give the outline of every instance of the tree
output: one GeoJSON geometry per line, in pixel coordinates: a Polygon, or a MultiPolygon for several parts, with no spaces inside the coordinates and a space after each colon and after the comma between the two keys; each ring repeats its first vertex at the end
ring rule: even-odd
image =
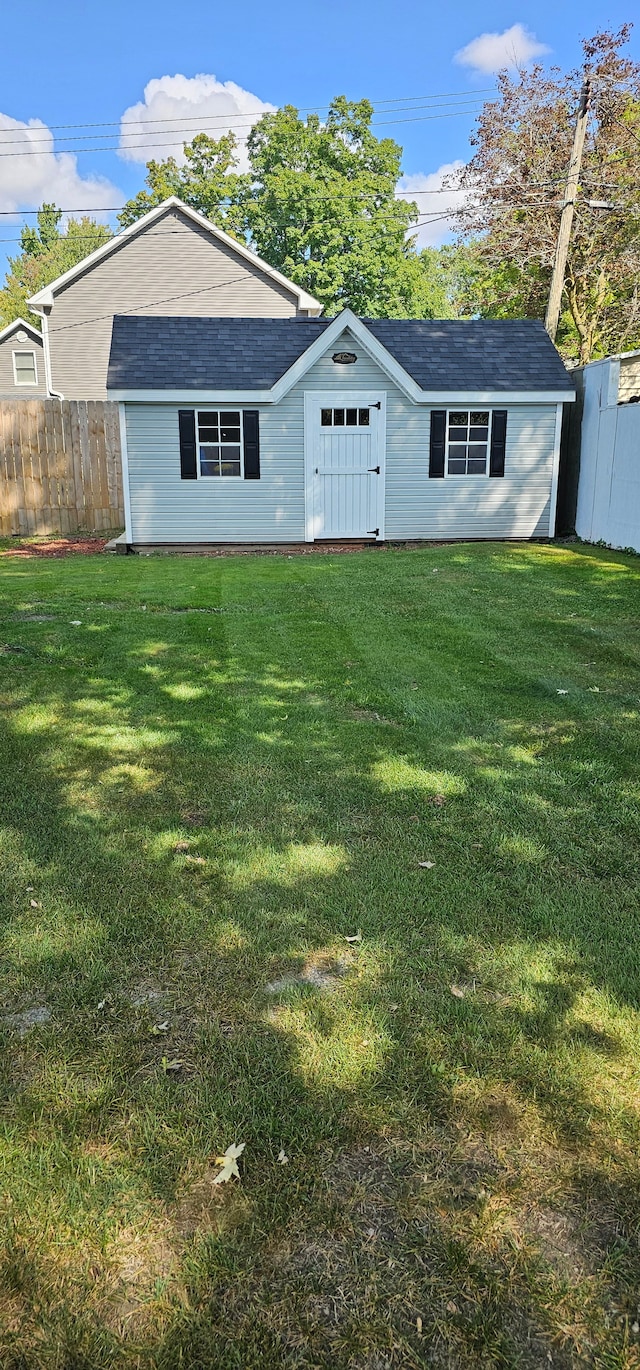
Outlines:
{"type": "Polygon", "coordinates": [[[371,128],[373,108],[368,101],[350,102],[339,96],[331,105],[324,123],[314,113],[304,121],[292,105],[261,117],[248,138],[249,174],[237,175],[236,140],[229,134],[216,141],[201,133],[185,149],[185,164],[181,168],[173,158],[147,164],[146,188],[125,206],[119,217],[123,225],[129,224],[173,193],[254,248],[263,259],[322,301],[328,315],[348,304],[359,314],[432,317],[449,310],[437,268],[437,253],[418,252],[407,233],[419,214],[416,205],[396,199],[395,188],[400,172],[401,149],[392,139],[377,139],[371,128]]]}
{"type": "Polygon", "coordinates": [[[242,233],[242,212],[239,207],[250,186],[250,177],[239,175],[232,170],[237,164],[237,140],[232,133],[223,135],[218,141],[203,133],[195,136],[191,144],[184,147],[185,165],[180,167],[173,156],[159,162],[152,160],[147,163],[146,190],[142,190],[126,204],[118,216],[119,223],[125,228],[171,195],[175,195],[227,231],[238,234],[242,233]]]}
{"type": "Polygon", "coordinates": [[[640,342],[640,65],[621,53],[630,36],[630,24],[615,32],[601,32],[583,43],[584,67],[564,75],[555,67],[547,75],[539,65],[512,78],[505,71],[498,76],[499,98],[484,105],[472,142],[476,150],[457,182],[469,195],[460,217],[463,242],[467,242],[467,310],[500,316],[515,315],[544,316],[555,249],[564,184],[573,135],[573,120],[585,75],[592,87],[591,111],[565,280],[564,309],[557,341],[563,353],[584,362],[608,352],[632,347],[640,342]]]}
{"type": "Polygon", "coordinates": [[[394,192],[401,170],[401,148],[390,138],[378,140],[371,130],[373,108],[369,101],[350,102],[339,96],[331,105],[324,123],[313,113],[304,122],[292,105],[262,117],[252,130],[247,143],[255,185],[246,203],[247,226],[259,255],[322,301],[328,315],[348,304],[358,314],[377,316],[412,313],[416,283],[423,289],[421,273],[415,270],[415,252],[407,240],[407,232],[418,213],[416,205],[398,200],[394,192]]]}
{"type": "Polygon", "coordinates": [[[24,227],[21,234],[21,252],[16,258],[9,258],[9,266],[4,287],[0,292],[0,324],[4,326],[19,317],[29,318],[37,326],[37,318],[29,313],[26,299],[75,265],[96,248],[109,240],[113,235],[109,228],[88,217],[68,220],[66,233],[60,233],[59,228],[62,212],[52,204],[43,204],[37,215],[37,227],[24,227]]]}

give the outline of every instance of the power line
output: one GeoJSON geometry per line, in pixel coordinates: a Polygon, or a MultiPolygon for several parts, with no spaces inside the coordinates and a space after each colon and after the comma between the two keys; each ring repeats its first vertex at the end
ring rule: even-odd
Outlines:
{"type": "MultiPolygon", "coordinates": [[[[496,86],[485,88],[480,88],[474,92],[460,91],[408,96],[390,97],[369,102],[375,107],[413,102],[420,100],[434,100],[462,97],[470,97],[495,92],[496,86]]],[[[175,122],[168,115],[163,118],[150,120],[119,120],[96,122],[86,122],[51,125],[46,126],[51,130],[86,128],[116,127],[120,128],[129,124],[138,127],[141,123],[145,125],[158,123],[175,122]]],[[[312,107],[296,107],[298,113],[306,113],[317,112],[330,108],[330,101],[323,105],[312,107]]],[[[279,112],[275,109],[258,111],[258,114],[279,112]]],[[[225,115],[210,116],[210,118],[225,119],[225,115]]]]}
{"type": "MultiPolygon", "coordinates": [[[[162,128],[150,131],[148,138],[157,138],[163,134],[194,129],[202,131],[207,126],[220,123],[227,127],[243,127],[246,123],[251,127],[263,114],[276,113],[277,111],[262,110],[254,113],[247,111],[231,119],[228,114],[210,115],[189,119],[178,118],[172,119],[168,117],[162,120],[133,120],[120,122],[120,129],[130,125],[140,134],[149,124],[163,124],[162,128]]],[[[0,130],[0,144],[8,146],[26,141],[32,146],[51,143],[49,135],[55,126],[43,126],[42,135],[36,138],[10,137],[4,135],[19,133],[23,135],[42,132],[37,128],[28,128],[0,130]]],[[[416,109],[451,111],[451,106],[431,102],[406,107],[400,106],[380,112],[389,113],[408,113],[416,109]]],[[[60,138],[56,142],[103,140],[113,138],[113,132],[101,135],[93,132],[87,135],[75,134],[60,138]]],[[[456,104],[463,106],[478,104],[479,94],[472,93],[465,96],[456,97],[456,104]]],[[[73,128],[96,127],[92,125],[68,125],[73,128]]],[[[96,126],[115,128],[116,124],[96,126]]],[[[135,136],[124,133],[123,138],[135,136]]]]}
{"type": "MultiPolygon", "coordinates": [[[[32,146],[17,152],[0,152],[0,158],[33,156],[37,157],[58,156],[65,154],[112,152],[126,152],[136,150],[143,150],[150,153],[162,148],[170,148],[187,141],[176,135],[173,139],[161,142],[151,142],[149,138],[137,143],[106,144],[101,146],[79,147],[66,147],[57,152],[53,147],[49,149],[32,146]]],[[[460,109],[449,113],[426,116],[417,116],[411,119],[402,119],[379,121],[372,121],[372,127],[386,127],[408,122],[423,122],[446,118],[468,116],[476,112],[471,109],[460,109]]]]}

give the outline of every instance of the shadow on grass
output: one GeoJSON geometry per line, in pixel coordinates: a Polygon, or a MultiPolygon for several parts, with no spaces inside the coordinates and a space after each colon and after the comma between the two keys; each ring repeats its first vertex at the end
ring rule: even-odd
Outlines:
{"type": "Polygon", "coordinates": [[[5,1137],[18,1204],[7,1213],[7,1365],[167,1365],[495,1365],[567,1363],[593,1342],[623,1363],[636,1261],[630,1236],[639,1211],[629,1159],[637,1142],[637,1100],[628,1089],[638,990],[629,781],[633,722],[625,705],[592,720],[584,702],[560,720],[550,712],[550,685],[513,662],[484,712],[452,676],[476,637],[431,631],[432,671],[414,699],[415,662],[398,660],[399,695],[374,676],[352,686],[364,648],[348,624],[328,625],[311,595],[290,643],[267,621],[241,670],[227,626],[206,616],[109,626],[110,649],[94,648],[18,663],[1,718],[6,1008],[46,1001],[52,1023],[20,1039],[6,1032],[5,1137]],[[179,1221],[185,1193],[206,1186],[212,1159],[233,1139],[245,1141],[243,1202],[209,1187],[198,1219],[179,1221]],[[573,1221],[556,1254],[526,1216],[541,1204],[573,1221]],[[326,664],[305,664],[302,633],[326,640],[326,664]],[[567,1285],[583,1304],[566,1333],[567,1285]]]}

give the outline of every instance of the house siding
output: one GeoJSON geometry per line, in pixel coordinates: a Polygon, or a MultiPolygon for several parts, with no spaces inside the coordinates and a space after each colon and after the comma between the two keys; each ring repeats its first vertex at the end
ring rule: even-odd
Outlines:
{"type": "Polygon", "coordinates": [[[172,316],[292,317],[298,313],[298,297],[246,260],[177,210],[171,210],[125,242],[119,248],[57,292],[49,322],[52,386],[68,399],[105,399],[113,314],[121,313],[172,316]]]}
{"type": "Polygon", "coordinates": [[[0,399],[13,398],[20,399],[41,398],[47,395],[42,342],[27,335],[26,342],[19,342],[14,334],[0,340],[0,399]],[[14,380],[13,359],[12,355],[14,351],[35,351],[38,381],[37,385],[16,385],[14,380]]]}
{"type": "Polygon", "coordinates": [[[181,481],[178,433],[178,408],[191,404],[187,394],[182,405],[157,403],[125,404],[133,542],[299,542],[305,538],[304,462],[304,393],[310,391],[385,391],[387,398],[386,484],[386,538],[525,538],[548,535],[556,414],[556,404],[504,405],[508,411],[505,478],[473,477],[429,480],[430,407],[414,405],[346,333],[310,370],[278,405],[260,405],[261,481],[213,480],[181,481]],[[340,368],[331,361],[331,353],[344,349],[357,351],[357,364],[340,368]]]}

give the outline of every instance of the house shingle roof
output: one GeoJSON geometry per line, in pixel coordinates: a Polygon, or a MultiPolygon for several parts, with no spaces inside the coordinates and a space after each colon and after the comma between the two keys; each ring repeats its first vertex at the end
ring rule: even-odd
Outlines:
{"type": "MultiPolygon", "coordinates": [[[[114,390],[269,390],[332,322],[325,319],[205,318],[118,316],[114,318],[107,388],[114,390]]],[[[363,320],[369,330],[424,391],[567,391],[572,383],[541,322],[533,320],[363,320]]]]}

